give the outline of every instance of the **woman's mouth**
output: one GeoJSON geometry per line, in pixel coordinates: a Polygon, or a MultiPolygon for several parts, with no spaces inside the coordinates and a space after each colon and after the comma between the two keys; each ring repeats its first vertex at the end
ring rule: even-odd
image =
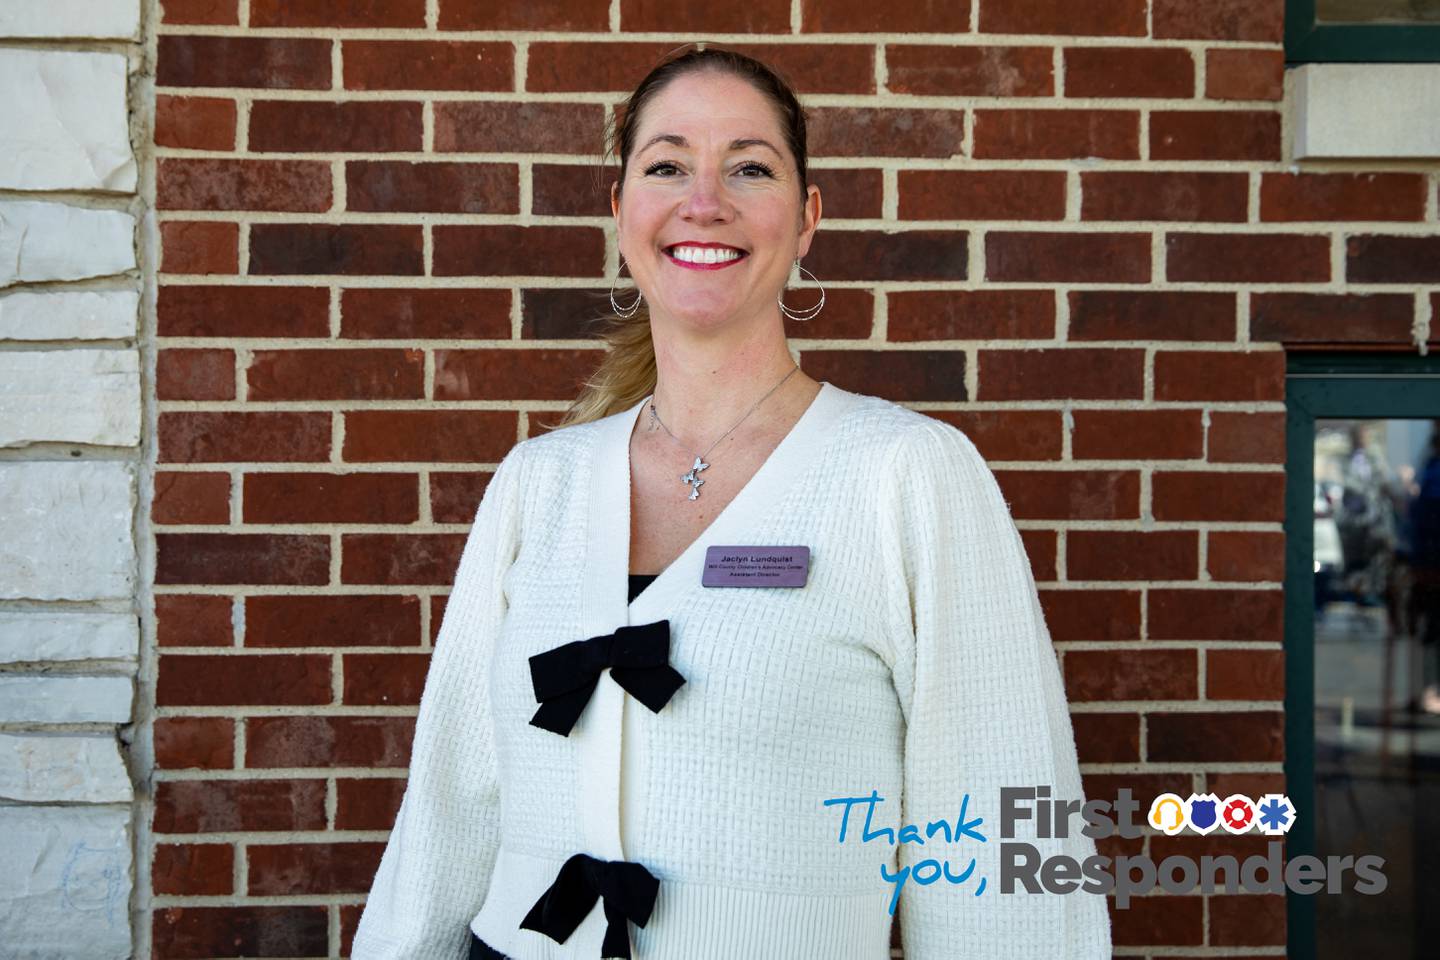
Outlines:
{"type": "Polygon", "coordinates": [[[664,248],[665,255],[676,265],[687,269],[714,270],[723,268],[739,262],[748,255],[744,250],[719,244],[693,244],[683,243],[664,248]]]}

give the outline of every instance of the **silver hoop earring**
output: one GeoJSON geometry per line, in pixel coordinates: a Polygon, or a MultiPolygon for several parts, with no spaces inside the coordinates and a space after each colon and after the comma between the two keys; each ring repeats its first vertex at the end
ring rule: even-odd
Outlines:
{"type": "Polygon", "coordinates": [[[825,294],[823,286],[815,275],[803,267],[797,258],[796,265],[802,276],[808,274],[810,278],[820,289],[820,298],[817,304],[798,310],[794,310],[783,303],[783,290],[780,298],[777,298],[782,313],[788,318],[798,322],[803,322],[811,320],[819,314],[825,303],[825,294]]]}
{"type": "Polygon", "coordinates": [[[626,319],[633,317],[638,311],[643,300],[643,293],[636,289],[637,298],[629,307],[622,308],[617,301],[615,295],[615,285],[626,266],[623,256],[620,261],[620,267],[610,289],[609,297],[612,308],[617,316],[626,319]]]}

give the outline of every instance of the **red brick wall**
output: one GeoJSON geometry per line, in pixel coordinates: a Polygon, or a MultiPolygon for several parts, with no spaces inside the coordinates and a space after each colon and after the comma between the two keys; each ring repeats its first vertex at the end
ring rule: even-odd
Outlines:
{"type": "MultiPolygon", "coordinates": [[[[604,195],[593,177],[605,112],[660,53],[692,38],[726,39],[787,71],[811,105],[814,178],[824,190],[826,219],[806,264],[830,291],[823,315],[789,330],[811,376],[911,404],[965,428],[993,463],[1025,537],[1069,688],[1089,794],[1281,789],[1284,348],[1410,343],[1412,322],[1440,308],[1435,169],[1289,168],[1284,156],[1282,0],[983,0],[893,4],[831,0],[688,4],[642,0],[163,0],[156,40],[155,196],[162,252],[155,318],[157,435],[154,487],[153,736],[152,955],[326,956],[345,952],[403,786],[415,705],[468,525],[491,468],[518,438],[537,433],[594,364],[586,291],[606,288],[617,258],[604,195]]],[[[1118,957],[1201,946],[1271,949],[1286,939],[1281,897],[1144,897],[1114,919],[1118,957]]],[[[1250,851],[1252,839],[1153,837],[1147,853],[1250,851]]]]}

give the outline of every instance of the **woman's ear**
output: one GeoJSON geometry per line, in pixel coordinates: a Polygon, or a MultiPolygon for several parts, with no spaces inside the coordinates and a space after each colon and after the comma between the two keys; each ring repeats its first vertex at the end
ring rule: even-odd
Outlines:
{"type": "Polygon", "coordinates": [[[820,221],[822,212],[822,201],[819,187],[814,184],[809,184],[807,190],[807,196],[801,212],[801,226],[797,251],[797,258],[803,258],[807,253],[815,231],[820,221]]]}
{"type": "Polygon", "coordinates": [[[619,203],[620,185],[618,180],[612,182],[610,193],[610,199],[612,210],[612,215],[618,228],[620,218],[619,209],[619,203]]]}

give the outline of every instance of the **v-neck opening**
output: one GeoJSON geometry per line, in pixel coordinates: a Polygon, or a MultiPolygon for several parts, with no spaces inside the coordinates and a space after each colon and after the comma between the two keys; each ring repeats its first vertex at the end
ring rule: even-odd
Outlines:
{"type": "MultiPolygon", "coordinates": [[[[631,608],[664,589],[680,570],[693,566],[694,556],[714,534],[723,532],[742,511],[758,489],[787,462],[793,447],[802,442],[821,412],[833,398],[832,393],[839,390],[827,381],[821,381],[821,387],[799,418],[740,489],[687,546],[662,569],[626,606],[631,608]]],[[[628,576],[632,543],[631,528],[631,502],[633,498],[633,478],[630,443],[636,420],[652,397],[648,396],[628,411],[624,419],[625,428],[623,461],[625,470],[623,531],[624,535],[624,565],[628,576]]]]}

